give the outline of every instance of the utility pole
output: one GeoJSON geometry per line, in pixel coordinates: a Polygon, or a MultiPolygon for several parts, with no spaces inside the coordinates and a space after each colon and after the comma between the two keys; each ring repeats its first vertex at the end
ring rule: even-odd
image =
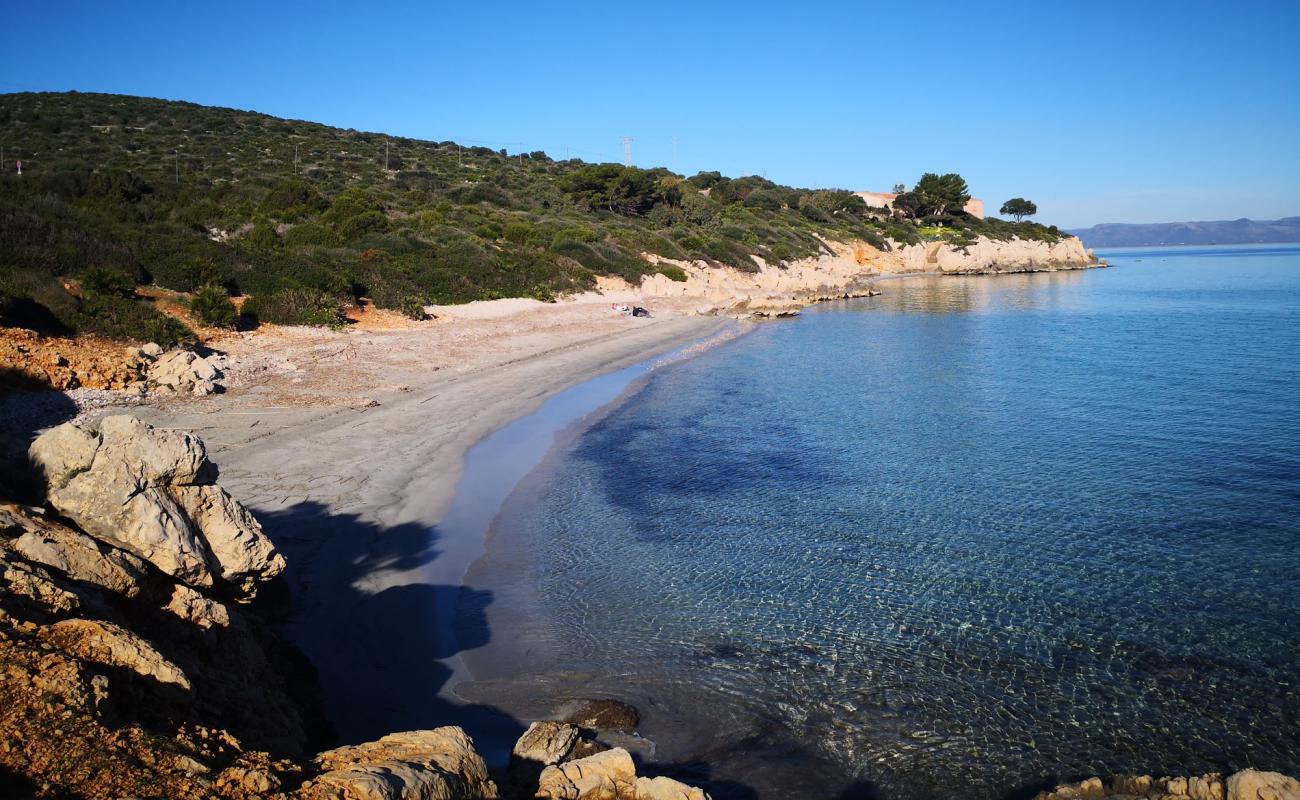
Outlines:
{"type": "Polygon", "coordinates": [[[632,157],[631,146],[634,138],[628,136],[621,137],[624,148],[624,162],[625,166],[632,166],[632,157]]]}
{"type": "Polygon", "coordinates": [[[299,164],[299,146],[297,142],[295,142],[294,147],[294,168],[295,176],[298,172],[299,164]]]}
{"type": "Polygon", "coordinates": [[[384,169],[387,171],[389,168],[389,140],[385,139],[385,146],[384,169]]]}
{"type": "Polygon", "coordinates": [[[179,181],[179,149],[175,149],[175,181],[178,185],[179,181]]]}

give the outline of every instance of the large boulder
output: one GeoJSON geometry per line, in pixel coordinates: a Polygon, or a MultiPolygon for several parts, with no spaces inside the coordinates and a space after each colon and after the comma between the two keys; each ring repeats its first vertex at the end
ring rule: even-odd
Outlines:
{"type": "Polygon", "coordinates": [[[215,483],[216,471],[199,439],[185,432],[157,430],[132,416],[121,415],[104,418],[96,428],[69,422],[43,433],[33,443],[28,454],[46,476],[49,503],[93,537],[134,554],[181,581],[195,587],[208,588],[219,578],[245,597],[252,597],[258,583],[282,573],[285,563],[252,515],[215,483]]]}
{"type": "Polygon", "coordinates": [[[496,786],[489,778],[486,765],[474,749],[472,740],[460,727],[449,727],[391,734],[376,741],[327,751],[317,756],[316,763],[322,773],[296,795],[304,800],[450,800],[490,799],[498,797],[496,786]]]}
{"type": "Polygon", "coordinates": [[[633,800],[636,796],[636,778],[634,764],[629,753],[620,747],[594,755],[545,768],[540,775],[539,784],[535,797],[551,800],[633,800]]]}
{"type": "Polygon", "coordinates": [[[1300,800],[1300,781],[1276,772],[1264,772],[1250,769],[1235,773],[1227,779],[1227,800],[1300,800]]]}
{"type": "Polygon", "coordinates": [[[514,746],[512,752],[512,760],[537,763],[546,766],[557,764],[566,759],[579,741],[580,729],[573,724],[551,721],[533,722],[514,746]]]}

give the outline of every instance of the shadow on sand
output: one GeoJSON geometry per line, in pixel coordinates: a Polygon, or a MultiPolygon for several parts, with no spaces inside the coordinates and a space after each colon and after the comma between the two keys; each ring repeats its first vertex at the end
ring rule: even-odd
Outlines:
{"type": "Polygon", "coordinates": [[[0,496],[31,503],[37,502],[43,493],[43,482],[38,480],[27,458],[27,450],[33,440],[43,430],[71,419],[77,414],[76,404],[64,393],[34,384],[30,377],[14,369],[0,368],[0,496]]]}
{"type": "Polygon", "coordinates": [[[383,528],[351,514],[332,513],[320,503],[305,502],[281,510],[256,514],[265,530],[289,562],[286,579],[292,593],[286,615],[279,620],[281,631],[316,665],[327,714],[334,723],[341,745],[369,741],[393,732],[458,724],[466,729],[485,756],[498,761],[503,743],[506,753],[526,726],[492,706],[452,703],[441,694],[453,672],[442,660],[488,643],[490,636],[484,611],[492,594],[467,587],[429,584],[421,579],[421,570],[438,558],[438,531],[415,523],[383,528]]]}
{"type": "MultiPolygon", "coordinates": [[[[456,725],[465,728],[495,773],[507,764],[511,748],[527,725],[492,705],[455,702],[443,693],[454,672],[443,661],[492,640],[485,613],[493,593],[468,587],[423,583],[421,572],[439,557],[439,530],[413,523],[384,528],[347,513],[331,513],[320,503],[304,502],[281,510],[256,513],[265,530],[288,560],[286,583],[293,594],[278,627],[307,656],[317,669],[326,711],[338,733],[339,745],[366,741],[397,731],[456,725]]],[[[639,774],[678,774],[705,789],[716,800],[754,800],[760,796],[753,788],[731,780],[710,780],[708,764],[694,763],[681,770],[677,765],[657,763],[637,767],[639,774]]]]}

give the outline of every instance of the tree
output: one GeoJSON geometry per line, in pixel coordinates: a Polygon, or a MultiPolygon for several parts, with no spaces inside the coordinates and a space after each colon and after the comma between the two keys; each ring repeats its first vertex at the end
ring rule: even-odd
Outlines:
{"type": "Polygon", "coordinates": [[[907,192],[907,188],[905,184],[901,183],[897,183],[893,186],[892,193],[896,195],[901,194],[907,192]]]}
{"type": "Polygon", "coordinates": [[[915,218],[921,214],[921,198],[914,192],[904,192],[898,194],[891,203],[891,207],[896,214],[905,218],[915,218]]]}
{"type": "Polygon", "coordinates": [[[575,204],[593,209],[604,208],[612,212],[627,215],[643,214],[660,202],[667,200],[658,183],[659,175],[651,171],[613,164],[586,165],[559,178],[559,187],[575,204]]]}
{"type": "Polygon", "coordinates": [[[959,174],[951,173],[940,175],[932,173],[924,173],[911,193],[917,195],[918,205],[917,212],[919,216],[939,216],[959,210],[970,200],[969,190],[965,181],[959,174]]]}
{"type": "Polygon", "coordinates": [[[1014,217],[1017,222],[1020,222],[1023,218],[1037,214],[1037,208],[1035,203],[1026,199],[1017,197],[1008,200],[1002,205],[999,213],[1014,217]]]}

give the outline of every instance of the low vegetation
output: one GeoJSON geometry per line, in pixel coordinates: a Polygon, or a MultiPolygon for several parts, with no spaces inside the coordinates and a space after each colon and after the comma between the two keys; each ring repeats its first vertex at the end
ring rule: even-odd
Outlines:
{"type": "Polygon", "coordinates": [[[26,93],[0,95],[5,170],[0,180],[0,324],[173,342],[193,334],[158,311],[137,287],[150,285],[192,294],[191,309],[205,325],[234,326],[241,320],[320,325],[344,324],[343,308],[362,299],[419,318],[426,304],[526,296],[545,300],[593,286],[597,275],[618,275],[634,282],[655,271],[681,281],[681,270],[653,264],[641,254],[701,260],[748,271],[826,252],[828,240],[864,240],[882,249],[929,238],[970,239],[979,235],[1053,240],[1065,235],[1053,228],[972,218],[962,212],[958,196],[969,194],[959,176],[925,175],[894,211],[869,207],[850,191],[795,189],[754,176],[731,178],[705,171],[689,178],[661,169],[555,160],[541,152],[517,153],[376,134],[193,104],[112,95],[26,93]],[[229,296],[251,296],[237,315],[229,296]]]}

